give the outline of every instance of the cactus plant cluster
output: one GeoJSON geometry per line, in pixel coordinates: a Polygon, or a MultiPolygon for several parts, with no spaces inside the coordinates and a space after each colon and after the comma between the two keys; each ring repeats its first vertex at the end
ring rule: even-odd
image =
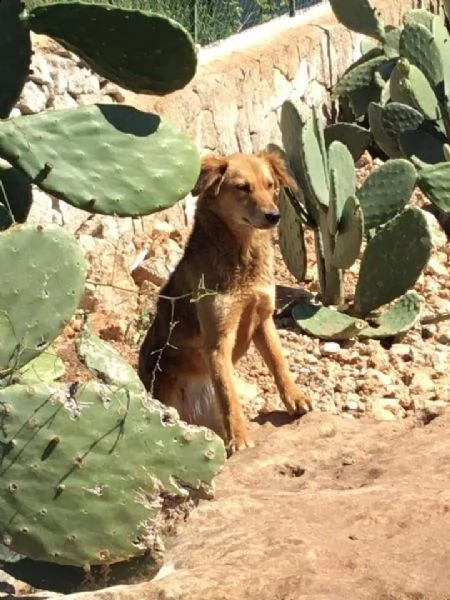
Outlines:
{"type": "Polygon", "coordinates": [[[27,225],[32,183],[56,197],[87,211],[120,216],[145,215],[168,207],[191,191],[199,173],[200,157],[191,140],[157,115],[144,113],[126,105],[96,105],[66,110],[52,110],[37,115],[8,118],[27,77],[31,58],[30,31],[50,35],[81,57],[99,73],[130,90],[163,95],[183,87],[195,74],[196,56],[192,40],[183,28],[169,19],[144,11],[71,1],[38,6],[28,12],[19,0],[0,1],[0,208],[0,262],[2,269],[0,300],[0,561],[19,561],[23,558],[74,566],[109,565],[144,555],[151,549],[163,521],[161,510],[164,498],[184,499],[194,490],[210,493],[213,479],[225,460],[224,442],[209,430],[180,422],[177,413],[148,398],[135,370],[111,347],[86,328],[78,343],[79,357],[97,379],[84,383],[58,384],[65,366],[50,347],[78,306],[84,291],[86,264],[75,238],[60,227],[27,225]]]}
{"type": "Polygon", "coordinates": [[[321,338],[340,339],[357,336],[384,337],[405,331],[415,323],[420,313],[420,301],[412,288],[429,260],[431,249],[431,236],[425,215],[421,209],[407,205],[416,183],[417,177],[415,167],[406,159],[394,159],[382,165],[367,178],[361,186],[357,186],[353,157],[346,145],[335,139],[328,144],[325,137],[323,121],[316,108],[306,115],[291,101],[285,101],[281,114],[281,128],[285,156],[302,193],[295,195],[287,189],[281,201],[280,247],[287,266],[298,280],[304,277],[306,266],[305,245],[302,238],[305,225],[314,230],[317,263],[323,307],[301,304],[293,307],[293,316],[302,329],[321,338]],[[344,307],[343,274],[360,256],[365,241],[353,305],[347,315],[328,306],[335,305],[339,310],[344,307]],[[375,310],[397,300],[379,320],[377,326],[369,326],[369,320],[375,310]]]}
{"type": "Polygon", "coordinates": [[[163,16],[141,10],[124,8],[111,5],[70,1],[37,6],[28,11],[20,0],[0,2],[0,49],[2,85],[0,98],[0,229],[5,229],[14,222],[25,222],[32,200],[31,185],[34,184],[55,197],[90,212],[130,217],[149,214],[169,207],[182,198],[192,189],[200,170],[200,157],[192,141],[183,133],[156,114],[145,113],[125,105],[97,105],[49,111],[40,114],[7,119],[21,92],[31,66],[31,32],[48,35],[85,60],[96,71],[128,90],[163,95],[184,87],[194,77],[197,61],[195,47],[189,34],[177,23],[163,16]]]}
{"type": "MultiPolygon", "coordinates": [[[[450,184],[450,102],[450,35],[447,29],[444,14],[434,14],[423,9],[412,9],[405,14],[402,28],[385,26],[368,0],[331,0],[331,6],[337,18],[348,28],[366,36],[361,43],[362,57],[347,69],[332,91],[336,98],[347,99],[357,121],[367,122],[376,145],[390,158],[404,157],[412,161],[419,169],[417,184],[422,191],[440,211],[448,212],[450,208],[449,194],[450,184]]],[[[444,3],[444,9],[449,10],[448,3],[444,3]]]]}
{"type": "Polygon", "coordinates": [[[25,224],[13,226],[0,235],[0,263],[6,267],[0,294],[0,332],[2,343],[0,358],[0,541],[9,550],[35,560],[78,566],[114,564],[148,552],[159,531],[163,495],[186,498],[192,490],[210,491],[213,478],[226,460],[223,440],[205,428],[190,426],[180,421],[177,414],[148,397],[135,371],[113,348],[97,337],[86,327],[80,339],[78,349],[81,360],[99,379],[80,384],[63,384],[55,382],[63,371],[61,362],[48,347],[70,318],[84,291],[85,262],[73,236],[56,226],[42,227],[25,224]],[[55,262],[55,252],[63,258],[55,262]]]}

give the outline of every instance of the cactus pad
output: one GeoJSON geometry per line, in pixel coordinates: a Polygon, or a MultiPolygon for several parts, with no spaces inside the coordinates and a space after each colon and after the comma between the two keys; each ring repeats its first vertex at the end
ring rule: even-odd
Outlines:
{"type": "Polygon", "coordinates": [[[37,6],[30,11],[28,17],[28,25],[34,32],[52,37],[69,50],[79,55],[100,75],[126,88],[138,93],[162,95],[181,89],[193,78],[196,70],[197,60],[195,48],[191,37],[182,26],[168,18],[139,10],[101,4],[74,2],[69,1],[37,6]]]}
{"type": "Polygon", "coordinates": [[[383,24],[377,16],[376,11],[372,6],[368,0],[330,0],[331,7],[337,19],[347,28],[355,32],[370,36],[383,42],[385,37],[385,32],[383,24]]]}
{"type": "Polygon", "coordinates": [[[29,384],[36,383],[48,383],[56,380],[63,376],[65,372],[65,366],[63,361],[57,355],[52,348],[48,348],[17,371],[6,377],[4,381],[8,381],[8,384],[13,383],[29,384]]]}
{"type": "Polygon", "coordinates": [[[402,58],[408,59],[411,64],[416,66],[425,76],[432,88],[435,89],[444,79],[442,59],[438,46],[435,42],[433,33],[425,26],[419,23],[412,23],[405,26],[401,33],[399,51],[402,58]]]}
{"type": "Polygon", "coordinates": [[[423,114],[428,120],[435,120],[440,118],[440,109],[437,97],[424,73],[416,66],[407,62],[406,59],[400,59],[393,71],[390,80],[390,91],[391,99],[395,102],[406,104],[411,106],[423,114]]]}
{"type": "Polygon", "coordinates": [[[88,324],[87,323],[77,341],[77,352],[80,359],[86,367],[92,371],[105,383],[125,387],[131,390],[140,391],[144,390],[142,382],[133,367],[109,344],[94,334],[88,324]]]}
{"type": "Polygon", "coordinates": [[[306,247],[304,237],[303,224],[299,216],[296,212],[285,192],[281,190],[279,200],[279,207],[281,215],[279,226],[279,243],[281,254],[286,265],[291,274],[299,281],[303,281],[307,268],[307,262],[306,247]]]}
{"type": "Polygon", "coordinates": [[[443,162],[438,164],[427,166],[421,169],[418,174],[418,186],[425,195],[442,211],[448,213],[450,212],[450,162],[443,162]]]}
{"type": "Polygon", "coordinates": [[[368,108],[368,116],[370,128],[377,144],[386,155],[392,158],[400,157],[403,155],[397,138],[388,132],[385,128],[383,121],[383,113],[384,109],[383,106],[377,103],[371,103],[368,108]]]}
{"type": "Polygon", "coordinates": [[[350,268],[358,257],[362,244],[364,232],[364,216],[356,196],[350,196],[345,203],[339,223],[337,232],[335,238],[335,246],[332,259],[332,264],[340,269],[350,268]]]}
{"type": "Polygon", "coordinates": [[[10,163],[19,168],[43,190],[77,207],[90,212],[123,216],[135,216],[147,214],[167,208],[188,194],[196,182],[200,169],[200,157],[194,145],[187,136],[155,114],[149,114],[125,105],[91,105],[74,109],[49,111],[12,120],[0,122],[0,152],[10,163]]]}
{"type": "Polygon", "coordinates": [[[348,148],[355,162],[359,159],[372,140],[372,136],[370,131],[354,123],[336,123],[326,127],[324,131],[325,140],[328,148],[333,141],[340,141],[348,148]]]}
{"type": "Polygon", "coordinates": [[[383,164],[368,176],[357,192],[358,199],[364,214],[364,221],[367,230],[377,228],[401,212],[411,197],[416,183],[416,171],[413,165],[405,159],[393,159],[383,164]]]}
{"type": "Polygon", "coordinates": [[[407,291],[413,287],[430,257],[432,245],[431,236],[427,220],[422,210],[411,206],[388,222],[368,243],[362,258],[358,280],[355,292],[355,310],[357,314],[363,316],[401,296],[407,291]]]}
{"type": "Polygon", "coordinates": [[[395,137],[407,131],[414,130],[418,128],[424,121],[424,117],[422,113],[411,107],[403,103],[391,102],[383,108],[381,116],[383,126],[388,135],[395,137]]]}
{"type": "Polygon", "coordinates": [[[38,227],[30,225],[17,225],[0,234],[0,263],[2,267],[2,280],[0,288],[0,377],[21,367],[43,351],[63,329],[77,307],[84,289],[84,282],[86,266],[82,253],[74,237],[57,226],[38,227]]]}
{"type": "Polygon", "coordinates": [[[292,316],[301,330],[310,335],[321,339],[332,340],[345,340],[355,337],[366,327],[366,323],[361,320],[347,315],[327,307],[322,307],[304,303],[299,303],[294,306],[292,310],[292,316]]]}
{"type": "Polygon", "coordinates": [[[380,339],[386,337],[393,337],[405,333],[413,327],[420,317],[421,307],[421,299],[414,290],[411,290],[398,300],[384,313],[378,318],[377,327],[369,326],[360,332],[359,337],[363,339],[380,339]]]}
{"type": "Polygon", "coordinates": [[[2,226],[2,220],[0,216],[0,230],[9,227],[13,222],[22,223],[26,221],[29,212],[33,201],[31,183],[28,177],[5,161],[0,159],[0,203],[7,208],[8,219],[3,223],[7,226],[2,226]]]}
{"type": "Polygon", "coordinates": [[[31,44],[29,32],[20,17],[23,10],[23,1],[19,0],[0,1],[0,82],[0,118],[7,118],[18,99],[29,73],[31,58],[31,44]]]}
{"type": "Polygon", "coordinates": [[[210,490],[213,478],[225,462],[225,449],[222,440],[207,429],[187,425],[179,421],[175,411],[165,410],[157,401],[147,401],[145,395],[92,382],[85,384],[68,386],[39,384],[32,386],[14,385],[0,391],[0,444],[2,448],[0,467],[0,480],[3,488],[0,497],[0,527],[3,543],[13,550],[34,559],[77,566],[115,563],[144,553],[157,535],[162,522],[161,508],[165,495],[180,499],[188,498],[192,489],[210,490]]]}

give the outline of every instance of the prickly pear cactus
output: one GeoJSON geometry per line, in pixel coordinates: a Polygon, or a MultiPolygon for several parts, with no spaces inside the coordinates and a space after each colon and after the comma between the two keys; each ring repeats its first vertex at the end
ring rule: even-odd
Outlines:
{"type": "Polygon", "coordinates": [[[368,0],[330,0],[331,7],[337,19],[349,29],[354,31],[374,38],[382,42],[385,40],[386,34],[384,26],[382,22],[377,15],[375,9],[368,0]]]}
{"type": "Polygon", "coordinates": [[[86,3],[78,2],[61,2],[38,6],[29,11],[26,21],[31,30],[54,38],[66,48],[80,56],[100,75],[134,92],[161,95],[167,94],[186,86],[195,74],[197,62],[196,50],[190,35],[180,24],[164,16],[140,10],[99,3],[86,3]]]}
{"type": "Polygon", "coordinates": [[[167,208],[185,196],[193,187],[200,171],[200,159],[197,149],[187,136],[159,117],[124,105],[94,105],[71,109],[57,110],[0,122],[0,154],[47,192],[85,211],[122,216],[135,216],[147,214],[167,208]],[[17,135],[18,126],[21,136],[17,135]]]}
{"type": "Polygon", "coordinates": [[[31,45],[29,33],[24,23],[20,18],[25,3],[20,0],[9,0],[0,2],[0,58],[0,79],[1,83],[0,90],[0,118],[7,118],[18,99],[29,73],[31,57],[31,45]]]}
{"type": "Polygon", "coordinates": [[[307,266],[307,258],[303,224],[300,218],[296,212],[285,192],[281,191],[279,199],[279,207],[281,216],[279,224],[279,240],[280,250],[284,261],[288,269],[291,273],[298,281],[303,281],[306,274],[307,266]]]}
{"type": "Polygon", "coordinates": [[[430,232],[427,220],[421,209],[411,206],[389,221],[368,243],[362,258],[355,294],[355,312],[360,315],[365,316],[375,309],[396,299],[413,287],[430,257],[432,245],[430,232]]]}
{"type": "Polygon", "coordinates": [[[17,225],[0,234],[0,261],[2,272],[2,280],[0,288],[0,377],[4,376],[25,364],[44,350],[62,330],[79,304],[84,288],[86,265],[81,251],[74,237],[59,227],[49,226],[17,225]]]}
{"type": "Polygon", "coordinates": [[[375,339],[379,339],[396,336],[405,333],[411,329],[420,318],[422,301],[420,297],[414,290],[411,290],[398,300],[385,312],[378,318],[376,326],[372,325],[363,329],[359,334],[360,339],[365,339],[370,338],[375,339]]]}
{"type": "Polygon", "coordinates": [[[327,340],[344,340],[354,338],[367,327],[367,323],[362,320],[337,311],[331,308],[327,307],[303,303],[299,303],[292,308],[292,316],[302,331],[312,336],[327,340]]]}
{"type": "Polygon", "coordinates": [[[138,391],[144,391],[144,387],[137,373],[129,363],[109,344],[94,334],[89,323],[85,323],[84,327],[77,341],[77,352],[81,362],[105,383],[120,386],[124,386],[131,390],[138,391]]]}
{"type": "Polygon", "coordinates": [[[192,490],[211,491],[212,481],[225,461],[225,449],[222,440],[207,429],[187,425],[179,421],[176,412],[164,409],[158,402],[147,400],[145,394],[94,382],[78,385],[13,385],[0,391],[0,477],[3,492],[0,496],[0,527],[3,545],[32,559],[77,566],[115,563],[143,554],[159,533],[163,500],[168,496],[178,499],[189,498],[192,490]]]}
{"type": "Polygon", "coordinates": [[[413,165],[405,159],[394,159],[383,164],[368,176],[356,193],[364,214],[366,230],[377,228],[401,212],[411,197],[416,183],[417,174],[413,165]]]}

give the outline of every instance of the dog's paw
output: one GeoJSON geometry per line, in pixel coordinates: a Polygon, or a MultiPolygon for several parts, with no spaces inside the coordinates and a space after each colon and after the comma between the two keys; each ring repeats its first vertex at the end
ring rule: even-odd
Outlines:
{"type": "Polygon", "coordinates": [[[254,448],[255,444],[249,437],[245,436],[234,436],[229,442],[227,446],[227,451],[228,457],[239,451],[244,450],[248,448],[254,448]]]}
{"type": "Polygon", "coordinates": [[[313,409],[311,400],[305,395],[299,391],[294,394],[288,398],[284,398],[284,403],[288,412],[291,416],[298,417],[303,415],[310,411],[314,410],[313,409]]]}

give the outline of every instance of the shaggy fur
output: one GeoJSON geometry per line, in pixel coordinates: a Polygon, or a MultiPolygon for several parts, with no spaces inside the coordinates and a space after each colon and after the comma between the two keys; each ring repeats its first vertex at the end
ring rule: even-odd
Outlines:
{"type": "Polygon", "coordinates": [[[147,389],[164,404],[175,407],[184,421],[213,428],[226,441],[230,453],[252,445],[242,416],[234,379],[233,366],[245,353],[253,340],[275,380],[281,397],[290,414],[299,415],[312,408],[309,399],[297,388],[285,362],[280,341],[273,320],[275,306],[274,257],[270,234],[280,218],[277,203],[280,186],[296,188],[281,157],[273,153],[262,152],[256,155],[207,156],[203,159],[201,173],[192,194],[199,196],[193,229],[181,260],[159,295],[156,316],[140,349],[139,374],[147,389]]]}

